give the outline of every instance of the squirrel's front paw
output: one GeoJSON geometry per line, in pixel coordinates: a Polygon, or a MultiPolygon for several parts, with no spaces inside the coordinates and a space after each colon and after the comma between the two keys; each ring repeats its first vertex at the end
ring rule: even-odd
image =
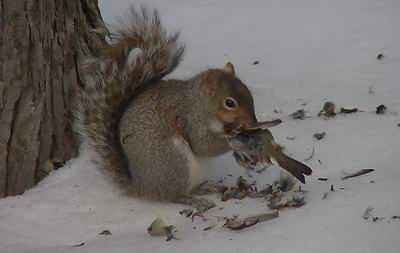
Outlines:
{"type": "Polygon", "coordinates": [[[282,193],[284,192],[276,193],[274,194],[276,195],[271,196],[269,200],[268,207],[272,209],[280,209],[288,207],[302,207],[305,203],[306,205],[304,192],[298,192],[291,191],[291,192],[282,193]]]}

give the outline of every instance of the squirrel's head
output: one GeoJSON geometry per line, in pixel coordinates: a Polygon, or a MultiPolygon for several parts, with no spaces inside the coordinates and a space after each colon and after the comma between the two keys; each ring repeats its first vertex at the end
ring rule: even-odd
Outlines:
{"type": "Polygon", "coordinates": [[[245,129],[251,128],[258,124],[255,114],[253,97],[247,86],[241,82],[241,80],[236,77],[234,67],[231,63],[227,63],[225,67],[221,69],[211,69],[204,72],[199,76],[201,96],[205,99],[201,99],[206,102],[206,107],[211,118],[209,124],[210,129],[214,132],[224,134],[230,134],[232,131],[240,128],[245,129]]]}

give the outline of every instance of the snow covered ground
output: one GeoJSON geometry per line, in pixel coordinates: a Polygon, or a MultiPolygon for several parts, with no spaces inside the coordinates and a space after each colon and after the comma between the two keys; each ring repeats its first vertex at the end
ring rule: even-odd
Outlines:
{"type": "MultiPolygon", "coordinates": [[[[233,62],[240,78],[252,88],[256,101],[257,113],[261,119],[281,118],[285,123],[271,129],[276,138],[297,159],[302,160],[308,156],[315,144],[315,156],[307,163],[315,170],[304,188],[307,192],[307,205],[297,209],[283,210],[278,218],[235,233],[221,227],[203,232],[207,225],[199,219],[194,222],[178,214],[185,206],[132,199],[123,195],[90,163],[91,151],[85,150],[82,155],[48,177],[36,187],[23,195],[0,200],[0,253],[109,252],[250,252],[307,252],[400,253],[400,221],[390,218],[400,214],[400,129],[397,125],[400,121],[400,1],[396,0],[252,0],[198,0],[194,1],[172,0],[142,0],[148,5],[159,9],[166,24],[173,29],[181,30],[187,48],[186,59],[174,76],[186,78],[210,66],[221,66],[228,60],[233,62]],[[164,238],[150,237],[146,232],[147,227],[158,215],[178,227],[180,239],[166,242],[164,238]],[[316,116],[326,100],[334,101],[338,106],[357,107],[365,112],[349,115],[341,115],[327,121],[316,116]],[[344,171],[351,172],[364,168],[375,168],[374,173],[344,181],[340,179],[344,171]],[[300,121],[287,117],[292,112],[303,107],[313,117],[300,121]],[[372,215],[385,218],[375,222],[363,220],[362,215],[367,206],[374,207],[372,215]],[[385,104],[389,110],[384,116],[373,113],[378,104],[385,104]],[[323,131],[327,133],[325,140],[314,141],[311,135],[323,131]],[[331,183],[337,188],[322,201],[322,195],[329,190],[331,183]],[[98,235],[103,230],[111,230],[112,236],[98,235]],[[317,177],[329,177],[329,182],[318,181],[317,177]],[[384,55],[382,60],[375,59],[380,52],[384,55]],[[82,247],[71,247],[84,242],[82,247]],[[288,141],[287,136],[296,138],[288,141]]],[[[211,210],[208,215],[228,216],[233,214],[246,215],[266,210],[266,203],[260,200],[245,200],[217,203],[225,209],[211,210]]],[[[217,179],[232,173],[235,178],[243,172],[234,162],[232,156],[228,155],[209,164],[206,169],[211,177],[217,179]]],[[[122,13],[130,1],[123,0],[101,1],[101,7],[106,21],[111,22],[113,17],[122,13]]],[[[261,184],[270,182],[274,175],[273,171],[262,175],[256,180],[261,184]]]]}

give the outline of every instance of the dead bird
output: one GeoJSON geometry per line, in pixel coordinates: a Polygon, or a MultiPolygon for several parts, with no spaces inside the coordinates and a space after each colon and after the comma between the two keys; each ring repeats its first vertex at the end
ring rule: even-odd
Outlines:
{"type": "Polygon", "coordinates": [[[260,164],[269,164],[273,163],[287,171],[301,182],[305,184],[305,179],[304,175],[312,175],[312,169],[300,162],[295,160],[284,154],[280,145],[275,142],[271,132],[267,129],[255,129],[253,130],[246,130],[239,133],[228,138],[230,145],[234,151],[234,157],[239,164],[247,169],[253,169],[260,164]]]}

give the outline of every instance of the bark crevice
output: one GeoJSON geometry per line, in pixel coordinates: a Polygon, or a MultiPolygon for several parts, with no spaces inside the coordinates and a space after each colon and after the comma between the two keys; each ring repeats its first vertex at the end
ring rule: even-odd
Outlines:
{"type": "MultiPolygon", "coordinates": [[[[19,103],[21,99],[21,95],[20,93],[16,101],[15,102],[13,112],[14,112],[12,118],[11,117],[10,131],[9,136],[10,136],[6,145],[6,162],[5,160],[6,167],[8,167],[10,156],[10,149],[13,138],[14,127],[15,125],[16,119],[18,116],[18,111],[19,103]]],[[[13,182],[8,181],[9,175],[7,168],[5,171],[5,175],[4,196],[8,196],[8,190],[9,184],[12,184],[13,182]]]]}

